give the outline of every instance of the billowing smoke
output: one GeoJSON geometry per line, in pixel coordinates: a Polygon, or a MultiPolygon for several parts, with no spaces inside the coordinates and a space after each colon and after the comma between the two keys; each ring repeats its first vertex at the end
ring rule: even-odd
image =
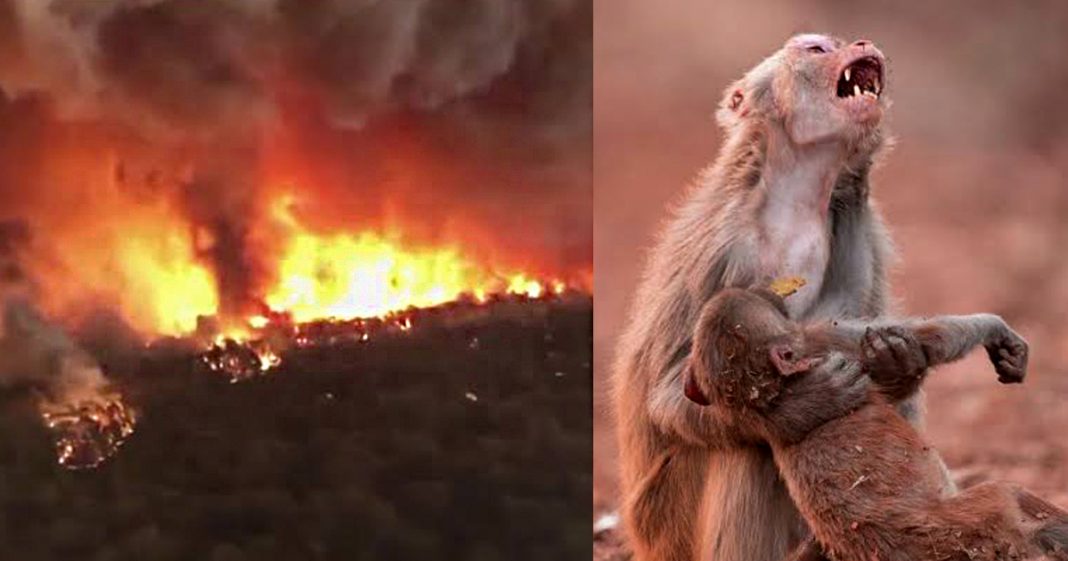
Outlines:
{"type": "Polygon", "coordinates": [[[97,361],[61,328],[48,320],[36,308],[30,297],[32,289],[14,258],[17,248],[26,241],[26,230],[19,223],[0,223],[0,389],[30,392],[35,398],[44,423],[51,433],[59,465],[72,469],[93,468],[115,453],[133,432],[137,420],[135,411],[124,403],[122,396],[106,377],[97,361]]]}
{"type": "MultiPolygon", "coordinates": [[[[262,241],[251,231],[256,218],[266,212],[262,191],[291,180],[304,201],[299,211],[322,228],[387,226],[398,219],[415,238],[458,237],[485,253],[526,259],[560,269],[591,266],[591,3],[587,0],[123,0],[0,0],[0,220],[17,219],[29,225],[38,255],[71,247],[70,231],[104,239],[122,235],[103,225],[129,205],[181,213],[197,232],[196,258],[213,268],[223,310],[243,311],[263,280],[262,241]]],[[[71,275],[60,265],[38,258],[51,275],[71,275]]]]}
{"type": "Polygon", "coordinates": [[[68,404],[97,401],[106,389],[107,382],[99,367],[90,355],[77,346],[63,331],[48,323],[26,299],[5,294],[2,298],[2,316],[0,320],[0,385],[7,387],[24,386],[41,393],[45,400],[54,404],[68,404]]]}
{"type": "Polygon", "coordinates": [[[161,133],[239,135],[273,117],[282,96],[310,96],[325,107],[324,115],[335,125],[359,127],[366,119],[395,108],[432,109],[487,91],[506,75],[525,82],[536,90],[521,94],[578,96],[572,103],[589,104],[576,81],[588,81],[589,41],[589,4],[567,0],[332,0],[201,0],[104,0],[96,2],[5,0],[4,27],[14,32],[6,45],[4,79],[10,88],[48,91],[62,101],[66,112],[129,119],[139,127],[158,126],[161,133]]]}
{"type": "Polygon", "coordinates": [[[38,393],[45,402],[58,405],[98,400],[106,390],[107,381],[95,361],[60,329],[47,321],[35,308],[30,298],[30,287],[15,258],[17,248],[24,244],[28,234],[26,228],[19,223],[0,223],[0,388],[26,388],[38,393]]]}

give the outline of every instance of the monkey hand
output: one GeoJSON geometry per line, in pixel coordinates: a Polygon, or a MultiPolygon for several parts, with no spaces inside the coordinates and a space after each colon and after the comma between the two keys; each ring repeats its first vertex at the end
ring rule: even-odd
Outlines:
{"type": "Polygon", "coordinates": [[[911,394],[917,387],[929,365],[923,346],[910,330],[899,326],[890,326],[868,327],[861,342],[861,350],[867,372],[872,381],[893,396],[904,398],[911,394]]]}
{"type": "Polygon", "coordinates": [[[784,442],[798,442],[814,429],[829,421],[849,414],[868,402],[870,381],[859,362],[835,351],[826,356],[824,360],[802,375],[790,377],[783,395],[777,400],[771,413],[774,422],[779,429],[784,442]]]}
{"type": "Polygon", "coordinates": [[[986,344],[985,348],[998,376],[999,382],[1007,384],[1012,383],[1021,383],[1025,378],[1029,354],[1029,347],[1027,342],[1018,334],[1006,325],[1003,324],[991,343],[986,344]]]}

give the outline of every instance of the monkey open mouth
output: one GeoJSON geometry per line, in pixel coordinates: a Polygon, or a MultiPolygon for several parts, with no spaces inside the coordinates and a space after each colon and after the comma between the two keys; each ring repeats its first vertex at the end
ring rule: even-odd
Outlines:
{"type": "Polygon", "coordinates": [[[883,65],[876,57],[866,56],[851,62],[842,72],[837,83],[837,96],[841,98],[869,96],[877,100],[882,90],[883,76],[883,65]]]}

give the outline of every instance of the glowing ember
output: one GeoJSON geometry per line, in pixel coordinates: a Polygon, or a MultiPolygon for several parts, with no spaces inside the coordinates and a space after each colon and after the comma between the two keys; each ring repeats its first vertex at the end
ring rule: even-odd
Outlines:
{"type": "Polygon", "coordinates": [[[136,420],[136,413],[123,402],[121,396],[114,394],[101,399],[63,406],[51,404],[42,406],[42,415],[47,426],[53,434],[55,448],[59,465],[71,470],[95,468],[116,453],[118,449],[134,431],[136,420]]]}
{"type": "MultiPolygon", "coordinates": [[[[269,316],[256,316],[255,328],[251,330],[238,329],[217,337],[198,357],[200,364],[209,372],[223,375],[232,383],[243,381],[272,371],[281,365],[286,350],[347,344],[361,344],[381,336],[403,336],[424,323],[439,325],[452,325],[483,316],[493,303],[522,302],[533,300],[545,301],[557,298],[566,298],[567,289],[553,286],[552,291],[545,291],[542,283],[520,284],[528,290],[494,295],[493,300],[462,295],[456,302],[377,317],[346,319],[318,319],[294,324],[286,314],[273,314],[269,316]]],[[[471,348],[478,348],[475,340],[471,348]]]]}
{"type": "Polygon", "coordinates": [[[199,356],[200,363],[212,372],[225,375],[232,384],[238,382],[267,373],[281,363],[281,357],[263,340],[242,341],[232,338],[222,338],[214,343],[210,348],[199,356]]]}

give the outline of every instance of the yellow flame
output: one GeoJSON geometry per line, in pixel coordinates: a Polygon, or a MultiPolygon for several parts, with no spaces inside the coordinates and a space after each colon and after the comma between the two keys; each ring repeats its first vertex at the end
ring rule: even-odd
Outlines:
{"type": "Polygon", "coordinates": [[[51,314],[64,315],[89,302],[106,302],[115,306],[124,319],[140,331],[157,334],[178,335],[195,330],[198,316],[216,314],[219,302],[213,272],[198,258],[195,232],[182,218],[176,205],[165,199],[144,198],[138,191],[122,187],[114,181],[113,162],[107,166],[97,166],[87,170],[81,166],[56,165],[56,185],[75,186],[71,191],[57,190],[69,197],[56,200],[56,213],[40,213],[34,217],[34,227],[49,232],[50,242],[46,250],[30,254],[28,267],[48,297],[45,306],[51,314]]]}
{"type": "Polygon", "coordinates": [[[544,292],[544,287],[541,282],[527,277],[526,275],[518,274],[510,278],[507,293],[523,295],[533,298],[540,298],[544,292]]]}
{"type": "Polygon", "coordinates": [[[218,307],[216,288],[211,272],[205,267],[196,263],[188,251],[188,245],[182,245],[182,240],[176,237],[160,239],[129,237],[117,247],[117,261],[121,266],[127,283],[125,288],[132,297],[125,301],[138,303],[138,310],[128,310],[128,315],[152,325],[157,333],[174,334],[186,333],[195,329],[198,316],[214,314],[218,307]],[[161,255],[172,256],[164,260],[161,255]]]}
{"type": "Polygon", "coordinates": [[[261,329],[266,326],[269,322],[269,318],[261,315],[255,315],[248,318],[248,324],[251,328],[256,329],[261,329]]]}
{"type": "Polygon", "coordinates": [[[297,322],[328,317],[342,319],[379,316],[411,307],[427,307],[453,300],[478,282],[475,270],[452,249],[406,250],[372,233],[367,232],[359,235],[336,235],[321,237],[309,234],[298,234],[292,238],[279,265],[280,282],[265,298],[271,309],[289,312],[297,322]]]}
{"type": "MultiPolygon", "coordinates": [[[[263,259],[270,282],[259,295],[266,307],[299,323],[324,319],[345,320],[385,316],[408,309],[440,305],[465,295],[485,303],[495,294],[513,294],[536,298],[565,291],[563,281],[538,279],[529,274],[499,269],[448,245],[428,246],[414,245],[395,232],[362,231],[335,233],[314,231],[306,227],[291,210],[294,197],[285,195],[272,199],[267,221],[259,225],[264,239],[269,239],[274,252],[263,259]]],[[[39,272],[55,302],[50,313],[73,309],[87,297],[104,296],[132,326],[144,333],[181,336],[195,332],[200,317],[215,317],[222,337],[245,340],[272,324],[271,314],[263,312],[243,317],[219,317],[220,299],[215,273],[202,254],[216,242],[207,231],[191,227],[167,201],[140,203],[116,188],[103,190],[111,204],[108,216],[84,224],[85,235],[65,237],[56,261],[62,266],[39,272]]]]}
{"type": "Polygon", "coordinates": [[[289,313],[296,322],[328,318],[345,319],[383,316],[413,307],[429,307],[454,300],[464,294],[472,295],[481,302],[492,292],[505,292],[537,298],[545,293],[544,284],[523,274],[507,276],[479,267],[454,248],[424,248],[407,246],[393,238],[388,238],[374,232],[331,234],[319,234],[306,231],[289,209],[294,198],[285,195],[272,204],[274,217],[289,233],[277,270],[277,282],[264,299],[272,310],[289,313]]]}
{"type": "Polygon", "coordinates": [[[181,233],[164,227],[153,227],[138,223],[126,223],[127,229],[124,235],[116,231],[103,234],[110,239],[106,248],[98,246],[102,236],[90,236],[66,246],[69,257],[65,263],[66,272],[56,280],[46,279],[46,283],[53,286],[60,302],[75,301],[83,290],[105,295],[117,301],[120,312],[133,326],[143,331],[176,336],[196,329],[198,316],[215,314],[218,308],[217,290],[212,272],[197,261],[193,254],[189,238],[181,233]],[[71,279],[77,279],[74,289],[67,284],[71,279]]]}

